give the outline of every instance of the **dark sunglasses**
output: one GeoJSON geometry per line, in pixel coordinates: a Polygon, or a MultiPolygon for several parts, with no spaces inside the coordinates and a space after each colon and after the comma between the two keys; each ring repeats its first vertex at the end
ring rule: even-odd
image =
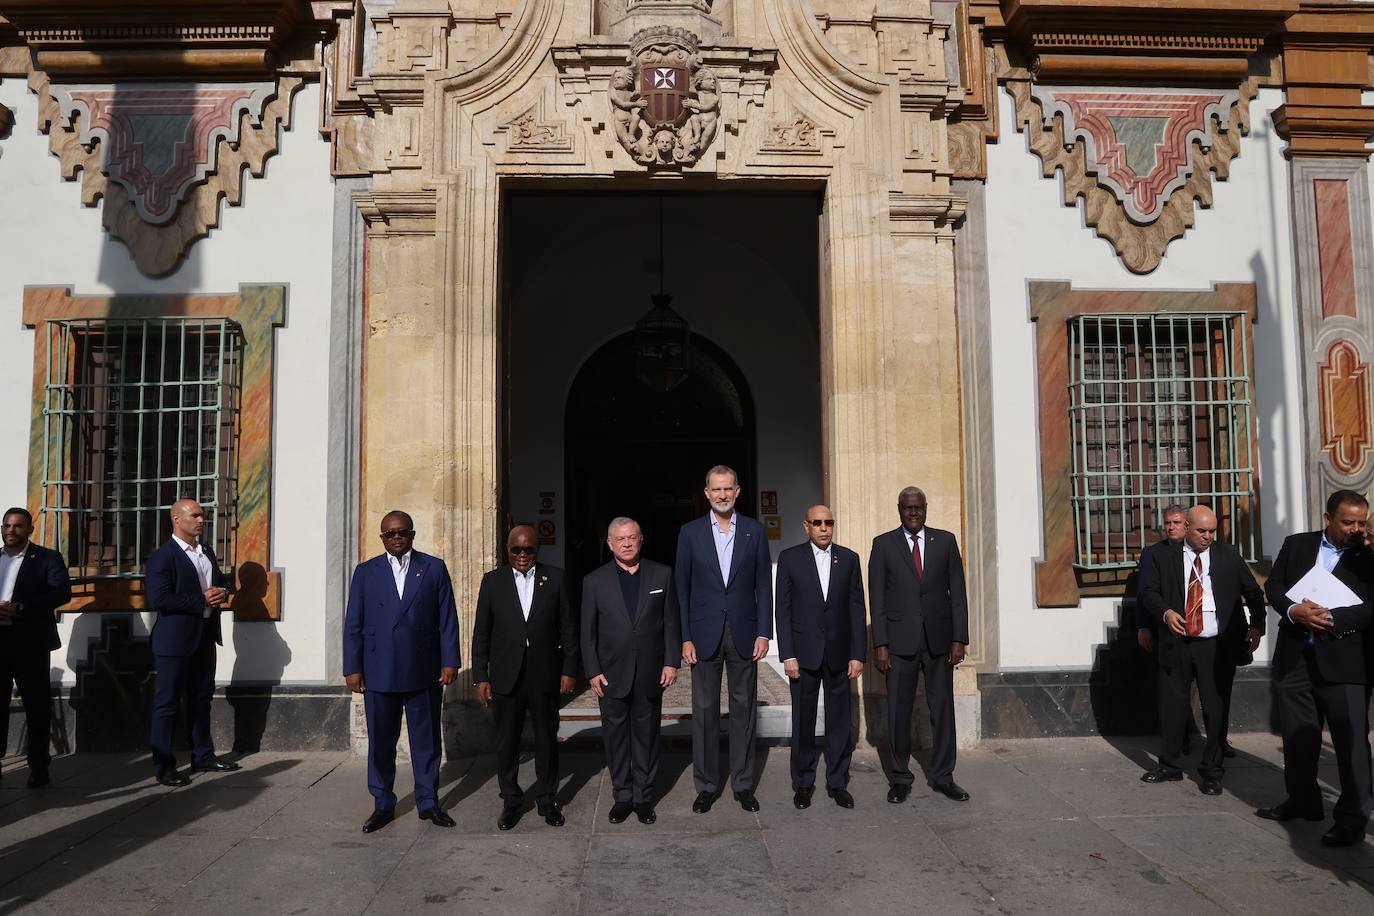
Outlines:
{"type": "Polygon", "coordinates": [[[415,529],[392,529],[381,532],[382,539],[407,538],[414,537],[415,533],[415,529]]]}
{"type": "Polygon", "coordinates": [[[833,527],[835,523],[834,519],[809,519],[807,523],[814,527],[833,527]]]}
{"type": "Polygon", "coordinates": [[[510,553],[517,555],[536,555],[538,547],[516,546],[512,546],[508,548],[510,553]]]}

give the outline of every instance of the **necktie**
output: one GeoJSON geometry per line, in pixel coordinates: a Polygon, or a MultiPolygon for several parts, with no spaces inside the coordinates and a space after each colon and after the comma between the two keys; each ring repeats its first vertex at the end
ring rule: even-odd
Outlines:
{"type": "Polygon", "coordinates": [[[920,539],[919,534],[913,536],[912,543],[912,549],[913,559],[918,578],[923,578],[923,567],[920,546],[920,539]]]}
{"type": "Polygon", "coordinates": [[[1196,637],[1201,634],[1203,627],[1203,610],[1202,560],[1200,555],[1195,555],[1188,587],[1185,620],[1185,629],[1188,636],[1196,637]]]}

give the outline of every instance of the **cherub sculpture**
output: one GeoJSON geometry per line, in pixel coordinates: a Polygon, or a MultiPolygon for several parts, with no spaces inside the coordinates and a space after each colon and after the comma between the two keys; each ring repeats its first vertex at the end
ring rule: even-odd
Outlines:
{"type": "Polygon", "coordinates": [[[612,105],[615,122],[614,128],[618,139],[627,149],[640,150],[647,145],[647,130],[640,113],[648,104],[634,88],[635,80],[633,71],[626,66],[615,71],[612,76],[608,96],[612,105]]]}
{"type": "Polygon", "coordinates": [[[683,98],[682,106],[692,113],[684,126],[682,142],[686,155],[694,160],[702,154],[711,143],[716,133],[719,113],[719,95],[717,78],[709,68],[701,67],[693,76],[693,97],[683,98]]]}

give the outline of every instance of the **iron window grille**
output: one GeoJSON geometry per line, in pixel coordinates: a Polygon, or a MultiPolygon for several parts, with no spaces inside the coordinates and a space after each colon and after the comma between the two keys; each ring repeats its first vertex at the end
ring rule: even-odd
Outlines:
{"type": "Polygon", "coordinates": [[[1071,502],[1076,535],[1076,567],[1097,570],[1132,567],[1145,546],[1157,539],[1165,506],[1210,504],[1218,518],[1218,538],[1232,543],[1249,562],[1257,560],[1257,532],[1251,360],[1243,313],[1194,313],[1186,314],[1103,314],[1075,316],[1069,320],[1070,373],[1069,422],[1072,441],[1071,502]]]}
{"type": "Polygon", "coordinates": [[[233,569],[238,485],[238,422],[242,387],[243,333],[238,323],[222,318],[106,319],[53,320],[46,323],[48,351],[42,409],[42,498],[39,530],[44,541],[62,550],[76,582],[142,577],[147,556],[171,533],[166,511],[177,498],[195,498],[205,510],[206,526],[202,536],[226,571],[233,569]]]}

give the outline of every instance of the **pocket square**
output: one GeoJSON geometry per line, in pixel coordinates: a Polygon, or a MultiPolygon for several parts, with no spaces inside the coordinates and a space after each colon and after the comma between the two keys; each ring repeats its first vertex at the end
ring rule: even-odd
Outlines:
{"type": "Polygon", "coordinates": [[[660,588],[658,589],[654,589],[649,592],[650,595],[660,594],[664,592],[664,589],[660,588]]]}

